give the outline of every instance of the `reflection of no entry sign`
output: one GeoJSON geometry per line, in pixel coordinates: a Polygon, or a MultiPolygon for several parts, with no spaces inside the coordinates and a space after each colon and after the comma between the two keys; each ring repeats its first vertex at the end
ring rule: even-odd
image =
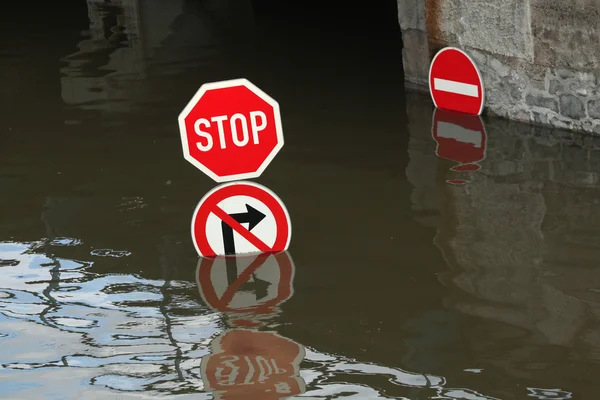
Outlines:
{"type": "Polygon", "coordinates": [[[437,108],[461,112],[473,115],[480,115],[482,111],[484,103],[484,89],[482,77],[474,61],[462,50],[450,47],[447,47],[438,52],[432,61],[429,73],[429,78],[430,92],[434,103],[437,108]]]}
{"type": "Polygon", "coordinates": [[[241,313],[250,312],[256,314],[267,314],[292,296],[293,292],[294,264],[287,251],[275,254],[261,254],[249,256],[201,258],[197,271],[197,281],[200,293],[206,304],[218,312],[236,312],[241,313]]]}
{"type": "Polygon", "coordinates": [[[477,163],[481,161],[485,158],[486,146],[486,135],[484,123],[478,115],[469,115],[436,109],[434,113],[432,127],[432,136],[437,143],[436,156],[461,163],[451,169],[454,171],[461,172],[478,170],[480,167],[477,163]]]}
{"type": "Polygon", "coordinates": [[[208,257],[249,253],[263,253],[285,251],[289,246],[291,238],[291,224],[288,212],[283,203],[275,194],[263,186],[250,182],[236,182],[222,185],[212,190],[201,199],[194,213],[192,220],[192,238],[197,251],[201,256],[208,257]]]}

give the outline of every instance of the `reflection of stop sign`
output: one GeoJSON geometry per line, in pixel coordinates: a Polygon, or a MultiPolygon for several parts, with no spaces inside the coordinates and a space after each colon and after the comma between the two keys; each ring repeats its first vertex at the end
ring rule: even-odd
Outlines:
{"type": "Polygon", "coordinates": [[[278,103],[246,79],[236,79],[227,81],[205,84],[201,87],[178,117],[184,156],[187,160],[217,182],[221,182],[259,177],[283,145],[283,133],[278,103]]]}
{"type": "Polygon", "coordinates": [[[432,131],[433,137],[437,143],[436,156],[461,163],[452,169],[456,171],[466,171],[480,169],[476,163],[485,158],[486,142],[486,134],[483,122],[479,116],[475,115],[469,115],[437,109],[436,108],[433,118],[432,131]]]}
{"type": "Polygon", "coordinates": [[[437,108],[465,113],[473,115],[480,115],[483,109],[484,101],[484,87],[481,75],[474,61],[462,50],[450,47],[447,47],[438,52],[432,61],[429,73],[429,78],[430,92],[434,103],[437,108]]]}
{"type": "Polygon", "coordinates": [[[305,358],[305,351],[303,346],[291,340],[271,332],[236,329],[228,331],[211,342],[212,354],[204,357],[201,362],[201,376],[207,387],[213,391],[214,398],[223,400],[244,399],[253,399],[270,400],[290,398],[305,392],[305,383],[299,374],[301,361],[305,358]]]}

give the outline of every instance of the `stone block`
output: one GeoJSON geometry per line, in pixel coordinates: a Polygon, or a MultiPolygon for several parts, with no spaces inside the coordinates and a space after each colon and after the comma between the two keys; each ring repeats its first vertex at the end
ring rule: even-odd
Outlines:
{"type": "Polygon", "coordinates": [[[596,86],[595,77],[596,76],[592,75],[590,80],[590,75],[583,73],[578,73],[574,78],[570,79],[568,84],[568,88],[571,93],[576,94],[582,96],[589,96],[593,91],[596,86]]]}
{"type": "Polygon", "coordinates": [[[512,100],[510,96],[510,84],[506,81],[500,81],[495,85],[488,85],[486,81],[486,94],[485,92],[486,100],[486,105],[496,105],[494,104],[503,105],[507,105],[512,103],[512,100]]]}
{"type": "Polygon", "coordinates": [[[533,112],[534,118],[534,123],[541,125],[548,125],[549,123],[548,113],[543,113],[539,111],[534,110],[533,112]]]}
{"type": "Polygon", "coordinates": [[[559,112],[558,103],[554,97],[547,97],[537,96],[530,94],[526,96],[526,103],[531,106],[535,107],[539,107],[547,109],[557,113],[559,112]]]}
{"type": "Polygon", "coordinates": [[[461,0],[422,0],[426,3],[425,14],[427,31],[430,37],[435,40],[453,44],[458,44],[458,38],[462,31],[460,23],[461,5],[461,0]]]}
{"type": "Polygon", "coordinates": [[[593,73],[584,71],[577,71],[575,77],[578,82],[582,82],[585,86],[586,87],[592,87],[592,88],[597,86],[597,75],[593,73]]]}
{"type": "Polygon", "coordinates": [[[572,128],[572,121],[563,117],[557,116],[551,116],[548,121],[552,126],[560,129],[571,130],[572,128]]]}
{"type": "Polygon", "coordinates": [[[486,103],[486,108],[485,106],[484,111],[485,115],[495,117],[504,118],[508,118],[508,108],[506,107],[486,103]]]}
{"type": "Polygon", "coordinates": [[[553,95],[557,94],[560,92],[564,91],[564,87],[562,82],[558,79],[554,78],[549,80],[549,85],[548,92],[553,95]]]}
{"type": "Polygon", "coordinates": [[[537,79],[532,79],[530,80],[531,86],[531,88],[539,92],[543,92],[548,90],[548,83],[546,80],[542,79],[541,80],[537,79]]]}
{"type": "Polygon", "coordinates": [[[569,69],[560,68],[555,70],[555,75],[559,78],[564,80],[565,79],[569,79],[575,77],[575,71],[573,71],[569,69]]]}
{"type": "Polygon", "coordinates": [[[512,99],[518,102],[522,102],[524,95],[524,90],[519,87],[515,85],[510,85],[509,88],[509,93],[512,99]]]}
{"type": "Polygon", "coordinates": [[[595,119],[600,119],[600,100],[596,99],[588,102],[588,116],[595,119]]]}
{"type": "Polygon", "coordinates": [[[530,123],[534,121],[534,117],[533,112],[527,109],[519,108],[514,108],[516,109],[511,109],[508,114],[510,119],[514,120],[519,122],[530,123]]]}
{"type": "MultiPolygon", "coordinates": [[[[528,85],[533,91],[538,93],[543,92],[547,92],[549,87],[549,74],[547,68],[530,68],[525,69],[521,65],[518,69],[520,75],[527,77],[528,85]]],[[[526,64],[528,68],[531,64],[526,64]]]]}
{"type": "Polygon", "coordinates": [[[531,18],[534,36],[534,59],[536,64],[540,64],[555,68],[587,70],[597,69],[600,63],[600,8],[596,2],[589,2],[585,5],[579,0],[531,0],[531,18]]]}
{"type": "Polygon", "coordinates": [[[428,85],[428,78],[430,62],[431,62],[428,41],[427,33],[419,30],[412,29],[403,32],[403,60],[404,72],[406,80],[421,85],[428,85]]]}
{"type": "Polygon", "coordinates": [[[562,115],[576,120],[586,118],[585,106],[582,100],[576,96],[569,94],[564,95],[560,96],[560,110],[562,115]]]}
{"type": "Polygon", "coordinates": [[[580,125],[579,124],[579,129],[584,132],[593,132],[593,122],[588,120],[581,120],[583,121],[578,121],[580,125]]]}
{"type": "Polygon", "coordinates": [[[495,72],[497,76],[502,77],[500,78],[509,76],[511,71],[510,67],[507,66],[501,63],[498,59],[494,58],[491,58],[489,62],[489,67],[495,72]]]}
{"type": "Polygon", "coordinates": [[[529,0],[505,0],[498,2],[493,2],[482,0],[462,0],[458,8],[459,14],[449,15],[444,15],[444,29],[454,32],[459,38],[460,45],[484,50],[490,53],[532,61],[533,57],[533,42],[529,9],[529,0]],[[449,19],[460,22],[460,29],[456,28],[449,19]]]}
{"type": "Polygon", "coordinates": [[[487,62],[488,64],[487,56],[483,53],[479,51],[471,49],[469,49],[471,50],[466,52],[472,57],[478,68],[482,74],[486,71],[487,71],[487,62]]]}
{"type": "Polygon", "coordinates": [[[519,104],[523,102],[524,97],[526,93],[530,91],[532,86],[528,77],[520,71],[515,70],[511,70],[511,74],[506,81],[508,88],[509,94],[513,100],[512,104],[519,104]]]}
{"type": "Polygon", "coordinates": [[[402,30],[417,30],[426,31],[425,14],[425,0],[397,0],[398,10],[398,16],[400,25],[402,30]]]}

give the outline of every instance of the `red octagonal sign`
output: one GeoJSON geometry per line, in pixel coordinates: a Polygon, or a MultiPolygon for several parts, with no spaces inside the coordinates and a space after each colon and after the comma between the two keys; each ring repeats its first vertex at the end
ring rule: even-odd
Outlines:
{"type": "Polygon", "coordinates": [[[178,117],[184,157],[188,161],[217,182],[222,182],[259,177],[284,144],[279,106],[276,101],[246,79],[236,79],[227,81],[203,84],[178,117]]]}

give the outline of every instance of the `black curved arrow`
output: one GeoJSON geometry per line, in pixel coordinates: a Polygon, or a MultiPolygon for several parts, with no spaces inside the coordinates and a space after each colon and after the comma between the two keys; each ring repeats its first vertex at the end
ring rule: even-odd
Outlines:
{"type": "MultiPolygon", "coordinates": [[[[248,223],[248,230],[250,231],[260,223],[266,216],[266,215],[247,204],[246,205],[247,212],[241,213],[229,214],[234,220],[241,224],[244,223],[248,223]]],[[[221,221],[223,238],[224,249],[225,255],[231,255],[235,254],[235,247],[233,229],[223,221],[221,221]]]]}

